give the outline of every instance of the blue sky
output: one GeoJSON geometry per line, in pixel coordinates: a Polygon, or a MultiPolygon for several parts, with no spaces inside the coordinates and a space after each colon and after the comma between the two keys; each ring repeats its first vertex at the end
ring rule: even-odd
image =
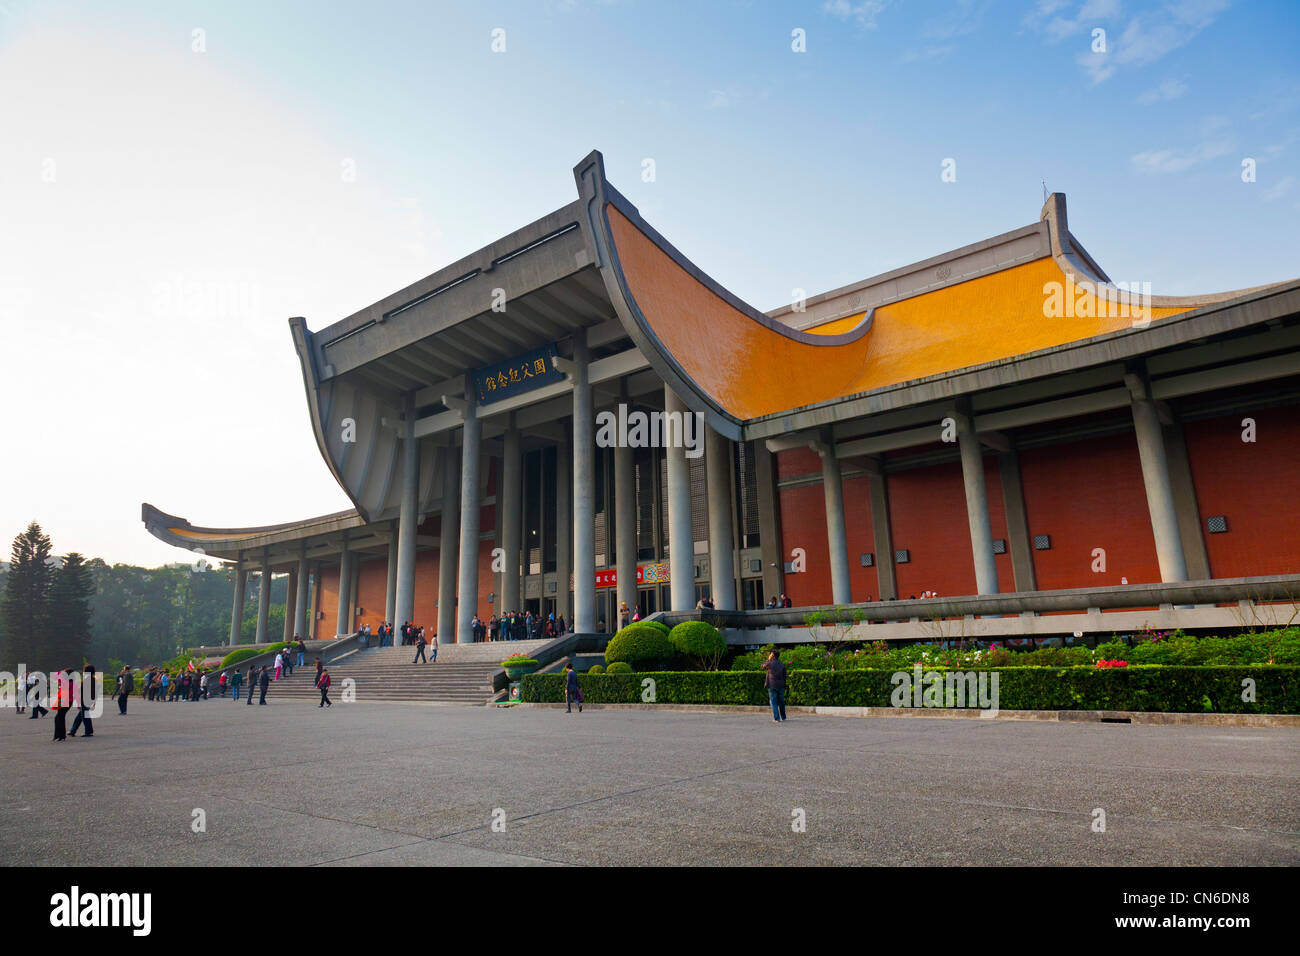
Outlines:
{"type": "Polygon", "coordinates": [[[182,557],[144,534],[137,512],[141,499],[209,525],[286,521],[348,506],[315,450],[285,318],[301,314],[317,329],[573,199],[572,166],[593,147],[604,151],[609,178],[690,258],[741,297],[766,310],[788,302],[795,287],[816,293],[1035,221],[1046,185],[1069,196],[1070,228],[1115,279],[1150,282],[1154,294],[1187,294],[1247,287],[1300,275],[1295,223],[1300,206],[1300,17],[1290,3],[1169,2],[828,2],[240,3],[0,3],[0,325],[8,345],[0,361],[7,397],[31,395],[34,409],[10,432],[13,450],[41,466],[4,469],[0,538],[38,518],[54,533],[57,548],[147,564],[182,557]],[[956,182],[939,177],[946,158],[956,160],[956,182]],[[1254,160],[1256,182],[1241,181],[1244,159],[1254,160]],[[505,52],[492,52],[493,30],[504,30],[505,52]],[[1106,52],[1093,52],[1095,29],[1105,30],[1106,52]],[[793,30],[803,30],[807,50],[793,51],[793,30]],[[654,160],[654,182],[642,181],[644,160],[654,160]]]}

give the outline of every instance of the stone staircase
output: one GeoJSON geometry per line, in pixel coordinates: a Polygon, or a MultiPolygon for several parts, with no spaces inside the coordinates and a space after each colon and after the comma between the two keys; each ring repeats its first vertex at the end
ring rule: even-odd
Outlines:
{"type": "MultiPolygon", "coordinates": [[[[330,698],[335,703],[341,699],[346,678],[355,680],[356,700],[413,701],[484,704],[495,695],[492,686],[493,675],[500,670],[500,661],[515,653],[530,653],[547,641],[509,641],[441,646],[437,663],[414,663],[415,649],[412,645],[363,649],[326,665],[331,677],[330,698]]],[[[268,689],[268,701],[287,699],[319,700],[319,691],[314,687],[315,673],[314,655],[307,654],[307,663],[279,681],[272,681],[268,689]]]]}

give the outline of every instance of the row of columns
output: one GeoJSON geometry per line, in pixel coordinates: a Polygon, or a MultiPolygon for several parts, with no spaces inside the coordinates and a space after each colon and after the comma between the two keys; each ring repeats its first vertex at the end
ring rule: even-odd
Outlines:
{"type": "MultiPolygon", "coordinates": [[[[1146,374],[1139,370],[1125,376],[1131,395],[1131,410],[1162,582],[1171,583],[1189,580],[1188,561],[1181,530],[1169,450],[1172,439],[1182,455],[1176,425],[1167,433],[1162,423],[1162,407],[1152,398],[1146,374]]],[[[1000,593],[983,460],[983,441],[974,424],[968,403],[953,410],[961,466],[977,594],[1000,593]]],[[[831,435],[824,431],[822,439],[811,444],[821,456],[833,600],[837,604],[850,603],[849,565],[840,464],[831,435]]],[[[1017,591],[1036,589],[1018,460],[1015,450],[1008,445],[1000,454],[1000,471],[1017,591]]],[[[867,469],[879,592],[882,601],[897,598],[886,482],[878,461],[872,461],[867,469]]]]}
{"type": "MultiPolygon", "coordinates": [[[[311,577],[304,542],[296,566],[290,570],[286,589],[284,626],[282,640],[288,640],[307,633],[308,597],[311,577]]],[[[269,642],[268,628],[271,597],[272,570],[268,554],[264,554],[261,561],[258,594],[257,624],[254,642],[260,644],[269,642]]],[[[236,568],[231,622],[228,643],[233,646],[240,642],[240,633],[244,612],[248,570],[241,562],[236,568]]]]}

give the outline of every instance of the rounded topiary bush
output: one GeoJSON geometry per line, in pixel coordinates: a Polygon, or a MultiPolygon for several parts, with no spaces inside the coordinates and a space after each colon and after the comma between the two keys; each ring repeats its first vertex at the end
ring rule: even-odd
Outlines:
{"type": "Polygon", "coordinates": [[[670,635],[670,629],[667,625],[660,621],[645,620],[634,623],[641,626],[650,627],[661,631],[666,638],[670,635]]]}
{"type": "Polygon", "coordinates": [[[605,667],[600,664],[596,664],[588,669],[587,673],[597,675],[605,673],[605,667]]]}
{"type": "Polygon", "coordinates": [[[692,659],[705,669],[716,669],[718,662],[726,652],[726,641],[716,627],[704,621],[688,621],[677,625],[670,632],[670,641],[678,654],[692,659]]]}
{"type": "Polygon", "coordinates": [[[224,669],[232,666],[250,658],[258,655],[263,652],[250,648],[246,648],[233,651],[224,657],[221,662],[220,667],[224,669]]]}
{"type": "Polygon", "coordinates": [[[629,625],[618,632],[610,641],[605,650],[605,658],[607,665],[622,661],[631,664],[647,662],[661,662],[673,656],[673,646],[667,635],[658,628],[638,623],[629,625]]]}
{"type": "Polygon", "coordinates": [[[617,661],[610,664],[605,673],[610,674],[629,674],[633,673],[633,668],[627,662],[617,661]]]}

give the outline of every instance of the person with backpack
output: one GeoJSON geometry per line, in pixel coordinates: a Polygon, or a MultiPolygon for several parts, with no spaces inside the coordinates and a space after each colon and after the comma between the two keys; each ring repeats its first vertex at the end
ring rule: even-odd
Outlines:
{"type": "Polygon", "coordinates": [[[269,668],[264,665],[261,669],[259,680],[260,690],[260,696],[259,705],[266,705],[266,695],[271,680],[269,668]]]}
{"type": "Polygon", "coordinates": [[[328,689],[331,682],[331,678],[327,670],[322,668],[317,678],[316,685],[320,690],[321,694],[321,698],[320,707],[332,706],[332,702],[329,701],[328,694],[328,689]]]}

